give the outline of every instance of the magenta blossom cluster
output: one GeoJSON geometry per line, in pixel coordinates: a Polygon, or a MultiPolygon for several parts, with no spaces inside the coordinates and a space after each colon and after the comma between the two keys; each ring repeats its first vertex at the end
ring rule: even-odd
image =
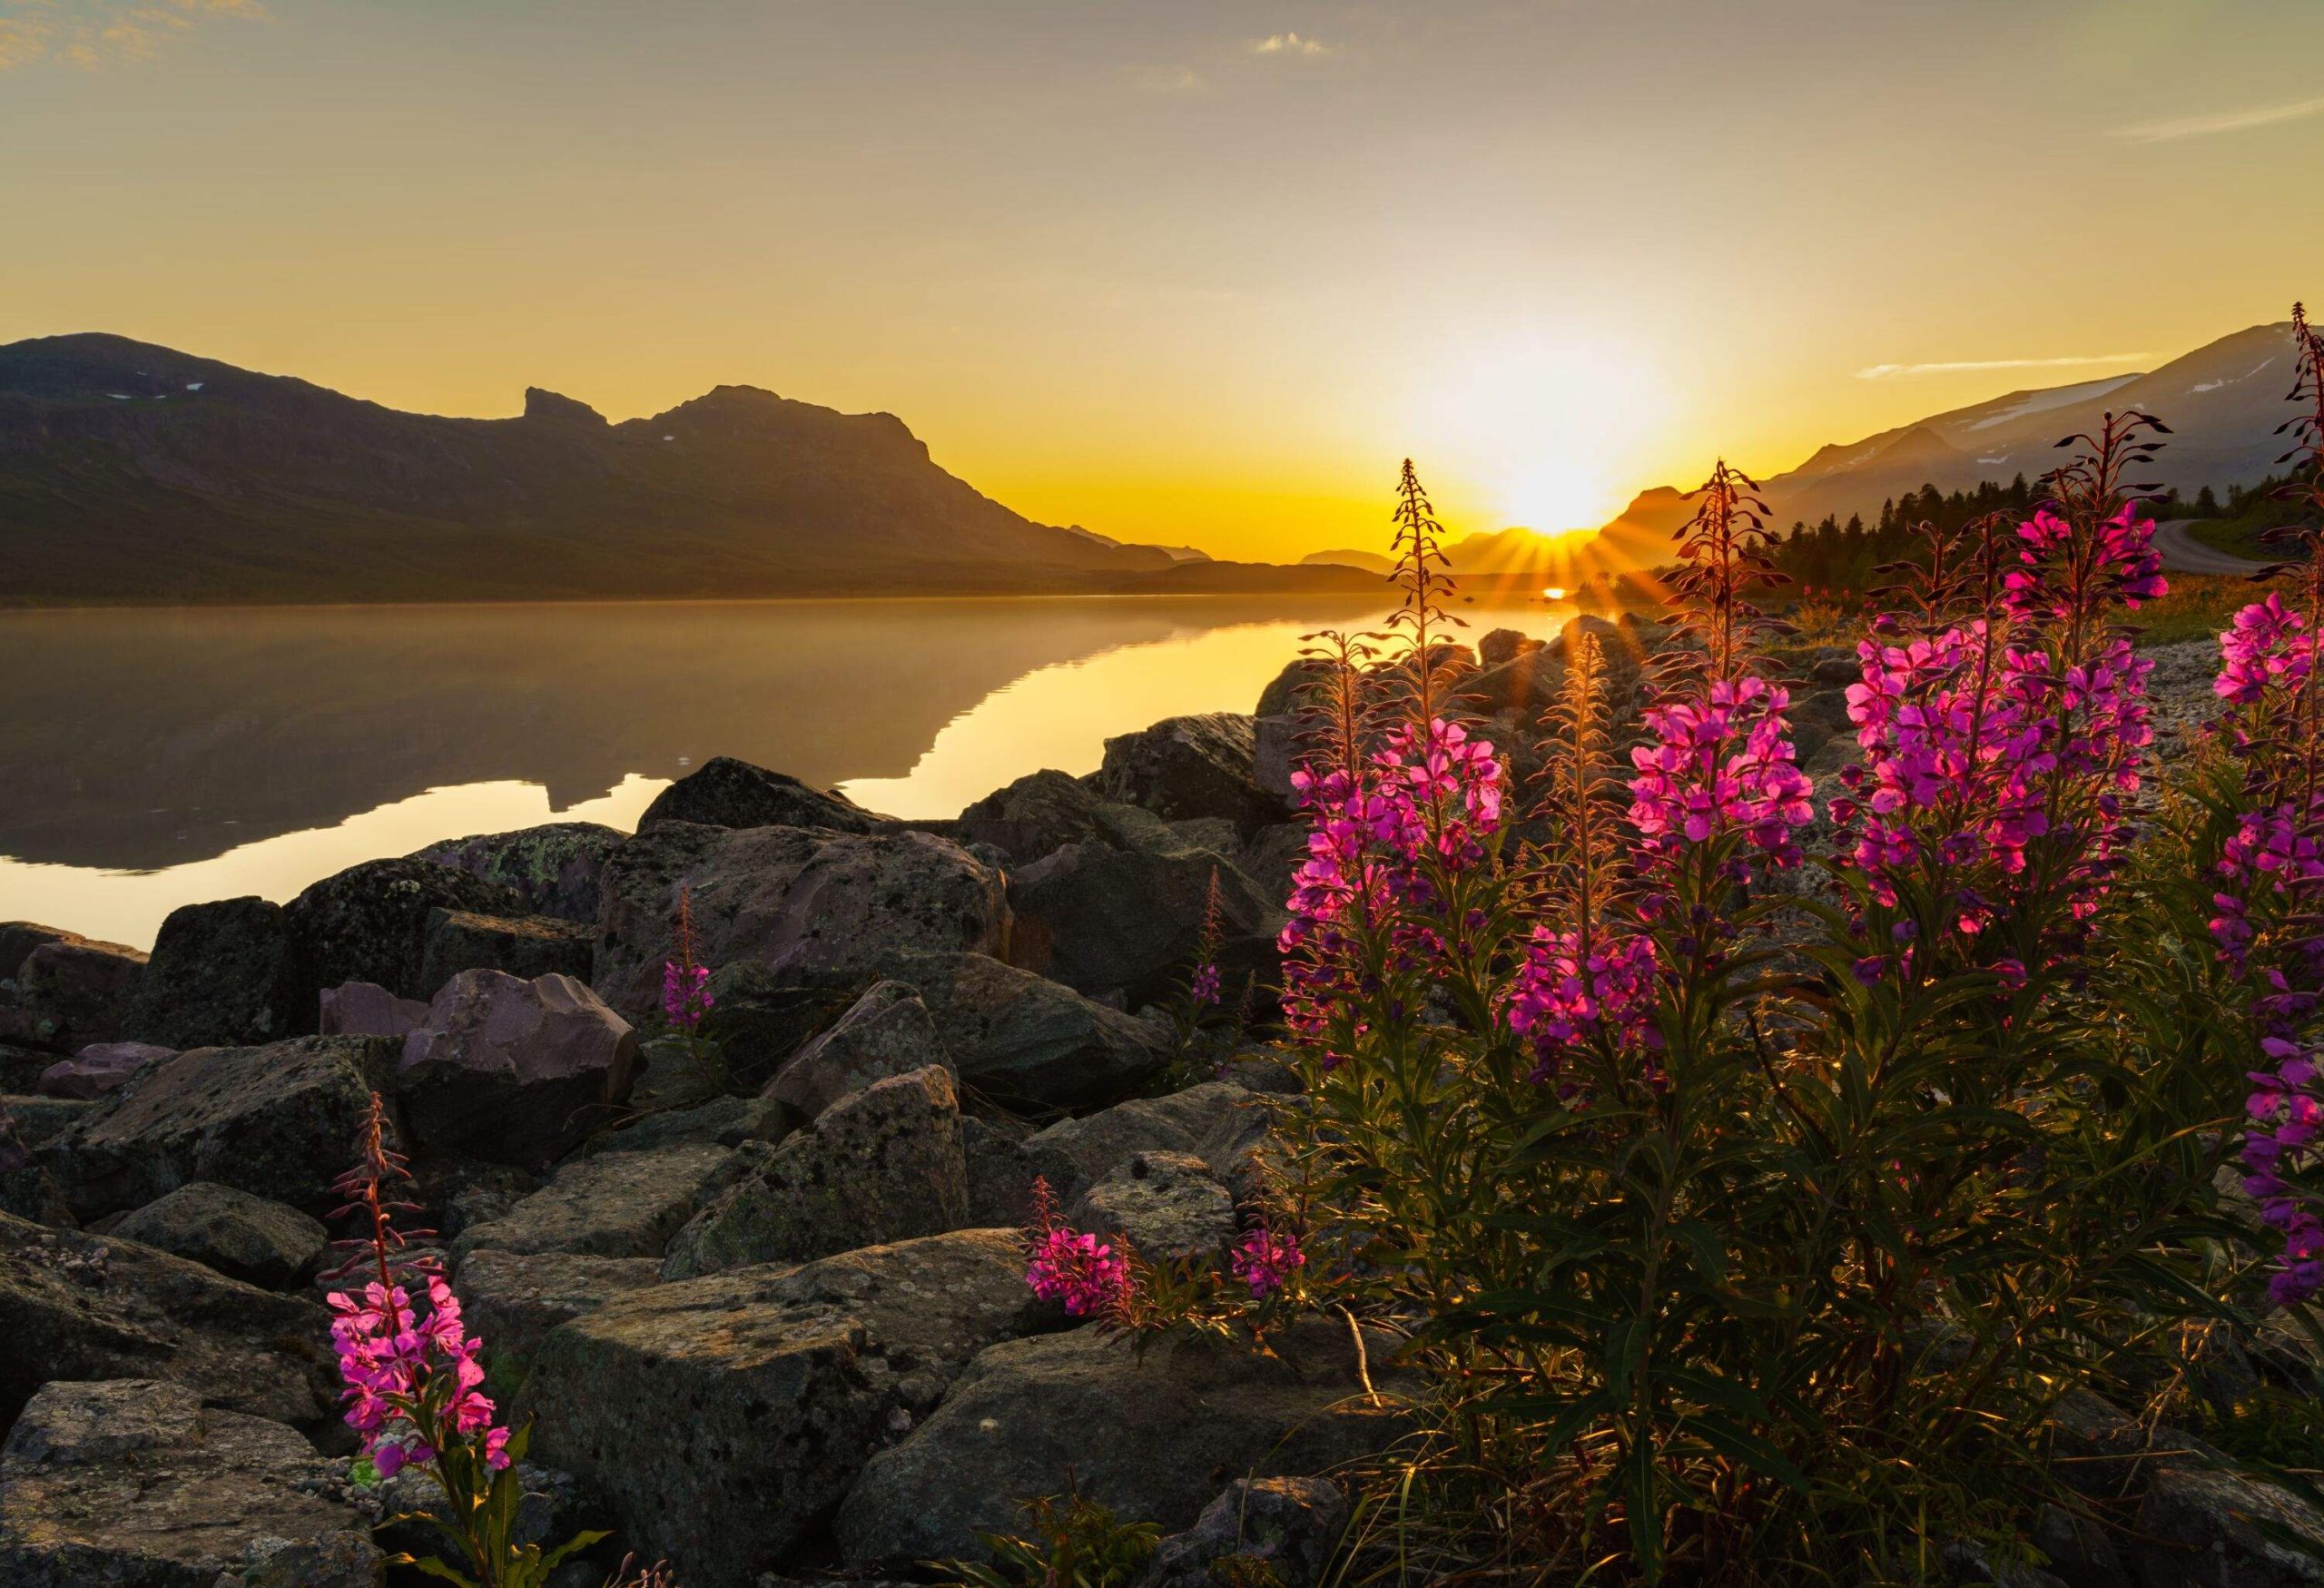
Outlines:
{"type": "Polygon", "coordinates": [[[1660,1033],[1653,1025],[1657,954],[1652,939],[1643,936],[1598,939],[1585,950],[1579,932],[1535,926],[1522,963],[1516,972],[1505,1015],[1512,1029],[1533,1041],[1538,1061],[1530,1079],[1539,1084],[1556,1075],[1568,1050],[1602,1037],[1623,1048],[1661,1046],[1660,1033]]]}
{"type": "Polygon", "coordinates": [[[344,1420],[364,1436],[362,1448],[382,1477],[391,1477],[406,1466],[433,1463],[444,1440],[481,1434],[485,1465],[495,1471],[507,1467],[508,1428],[493,1426],[494,1404],[479,1392],[486,1375],[478,1359],[482,1342],[465,1331],[458,1300],[440,1276],[428,1276],[428,1309],[423,1320],[405,1287],[370,1283],[359,1299],[340,1292],[326,1297],[335,1315],[330,1331],[349,1405],[344,1420]]]}
{"type": "Polygon", "coordinates": [[[671,1026],[690,1032],[695,1030],[715,1002],[708,989],[709,969],[699,965],[685,965],[673,960],[665,962],[663,989],[663,1010],[671,1026]]]}
{"type": "Polygon", "coordinates": [[[1236,1277],[1246,1284],[1254,1298],[1263,1300],[1285,1287],[1294,1272],[1305,1267],[1307,1260],[1295,1234],[1274,1232],[1263,1225],[1247,1234],[1232,1253],[1232,1267],[1236,1277]]]}
{"type": "Polygon", "coordinates": [[[2296,694],[2313,675],[2319,636],[2308,633],[2305,616],[2285,606],[2280,595],[2271,591],[2264,599],[2240,608],[2221,637],[2222,666],[2214,684],[2215,694],[2233,705],[2260,708],[2296,694]]]}
{"type": "Polygon", "coordinates": [[[2016,617],[2069,623],[2079,609],[2092,611],[2117,597],[2132,608],[2168,594],[2160,557],[2153,547],[2154,519],[2139,516],[2140,501],[2132,498],[2099,527],[2096,544],[2078,557],[2073,523],[2044,507],[2018,527],[2020,568],[2013,570],[2004,578],[2004,601],[2016,617]],[[2107,580],[2107,589],[2092,587],[2093,575],[2107,580]]]}
{"type": "Polygon", "coordinates": [[[1069,1316],[1103,1317],[1116,1316],[1129,1297],[1131,1280],[1128,1258],[1093,1234],[1078,1232],[1059,1225],[1038,1236],[1025,1278],[1037,1297],[1061,1302],[1069,1316]]]}
{"type": "MultiPolygon", "coordinates": [[[[1856,725],[1863,758],[1840,774],[1853,798],[1834,801],[1832,814],[1842,827],[1863,818],[1850,858],[1872,878],[1881,903],[1896,902],[1890,879],[1931,857],[1957,869],[1991,862],[2004,875],[2023,871],[2025,843],[2047,832],[2046,782],[2057,761],[2009,658],[1999,654],[1984,620],[1898,645],[1866,639],[1857,645],[1861,681],[1846,690],[1848,715],[1856,725]]],[[[1976,931],[1987,913],[1981,902],[1965,897],[1959,923],[1965,931],[1976,931]]]]}
{"type": "Polygon", "coordinates": [[[1188,995],[1190,1004],[1198,1009],[1218,1004],[1221,995],[1219,969],[1216,962],[1206,961],[1196,968],[1190,981],[1188,995]]]}
{"type": "Polygon", "coordinates": [[[1396,924],[1389,952],[1403,965],[1429,952],[1433,934],[1413,922],[1438,902],[1432,875],[1462,872],[1479,864],[1505,818],[1504,774],[1490,742],[1471,735],[1462,725],[1437,718],[1422,730],[1408,723],[1389,731],[1380,749],[1356,768],[1298,769],[1292,774],[1293,803],[1311,815],[1307,857],[1294,873],[1288,921],[1277,941],[1284,956],[1284,1004],[1286,1024],[1296,1035],[1320,1037],[1334,1002],[1349,999],[1366,972],[1357,964],[1366,932],[1393,918],[1396,924]]]}
{"type": "Polygon", "coordinates": [[[1723,833],[1739,833],[1779,866],[1797,863],[1800,855],[1793,831],[1811,820],[1810,782],[1797,767],[1786,721],[1789,692],[1754,676],[1718,679],[1696,695],[1667,699],[1644,712],[1644,722],[1655,740],[1630,752],[1640,775],[1631,780],[1630,820],[1643,840],[1649,859],[1667,859],[1723,833]]]}

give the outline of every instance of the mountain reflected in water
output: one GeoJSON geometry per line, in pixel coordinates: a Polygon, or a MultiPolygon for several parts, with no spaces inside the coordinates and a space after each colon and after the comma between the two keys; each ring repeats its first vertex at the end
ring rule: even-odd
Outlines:
{"type": "MultiPolygon", "coordinates": [[[[0,736],[0,919],[26,917],[143,946],[175,904],[253,891],[278,899],[347,864],[461,833],[576,817],[627,827],[663,784],[718,754],[773,766],[899,815],[945,816],[1011,778],[1046,765],[1080,773],[1097,765],[1104,738],[1184,711],[1250,710],[1260,689],[1315,626],[1372,626],[1382,605],[1366,597],[970,600],[59,612],[0,615],[0,667],[16,686],[0,736]]],[[[1547,633],[1566,615],[1538,607],[1491,616],[1547,633]]]]}

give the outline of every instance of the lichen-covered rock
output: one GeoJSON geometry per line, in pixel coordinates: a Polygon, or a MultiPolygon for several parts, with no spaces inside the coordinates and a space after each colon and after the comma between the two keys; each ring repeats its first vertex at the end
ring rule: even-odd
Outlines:
{"type": "Polygon", "coordinates": [[[747,1168],[733,1186],[704,1208],[671,1244],[664,1277],[675,1280],[764,1262],[809,1260],[861,1247],[941,1233],[966,1223],[968,1206],[957,1098],[950,1072],[931,1066],[874,1084],[842,1100],[806,1129],[774,1145],[747,1144],[740,1150],[747,1168]]]}
{"type": "Polygon", "coordinates": [[[717,967],[707,985],[714,1002],[699,1029],[704,1038],[716,1042],[731,1086],[756,1090],[818,1033],[829,1028],[855,1001],[853,986],[800,986],[763,965],[745,962],[717,967]]]}
{"type": "Polygon", "coordinates": [[[96,1106],[94,1100],[45,1096],[0,1095],[0,1114],[5,1114],[13,1128],[13,1134],[22,1147],[28,1149],[50,1140],[92,1112],[96,1106]]]}
{"type": "Polygon", "coordinates": [[[419,981],[422,996],[431,997],[455,975],[467,970],[491,969],[528,980],[552,974],[566,975],[586,983],[592,973],[595,926],[547,915],[497,916],[462,911],[437,910],[430,914],[425,935],[419,981]]]}
{"type": "Polygon", "coordinates": [[[394,1084],[414,1140],[422,1149],[539,1170],[561,1158],[613,1119],[627,1098],[641,1059],[635,1031],[579,980],[553,973],[530,981],[490,969],[459,972],[434,996],[427,1020],[404,1039],[394,1084]]]}
{"type": "Polygon", "coordinates": [[[473,1250],[460,1262],[453,1282],[470,1330],[489,1343],[496,1360],[527,1357],[551,1329],[623,1296],[660,1283],[660,1261],[655,1258],[615,1258],[568,1252],[516,1253],[488,1249],[473,1250]]]}
{"type": "Polygon", "coordinates": [[[1229,1083],[1212,1081],[1161,1097],[1135,1099],[1094,1113],[1057,1122],[1032,1135],[1024,1146],[1028,1158],[1060,1198],[1069,1202],[1091,1186],[1110,1177],[1137,1153],[1155,1151],[1192,1154],[1205,1160],[1214,1176],[1225,1180],[1265,1138],[1268,1118],[1249,1092],[1229,1083]]]}
{"type": "Polygon", "coordinates": [[[596,975],[596,988],[615,1010],[640,1019],[658,1010],[665,962],[675,957],[675,932],[680,893],[690,889],[698,962],[714,967],[746,962],[763,966],[790,984],[856,987],[869,979],[885,957],[907,950],[1000,951],[1007,942],[1009,913],[1000,873],[951,843],[921,833],[849,834],[779,826],[738,830],[671,822],[645,832],[612,856],[604,875],[596,975]]]}
{"type": "Polygon", "coordinates": [[[54,1051],[0,1042],[0,1094],[28,1095],[34,1090],[41,1074],[58,1060],[54,1051]]]}
{"type": "Polygon", "coordinates": [[[1105,799],[1140,805],[1170,821],[1216,816],[1232,822],[1243,835],[1288,816],[1282,800],[1258,784],[1255,773],[1254,718],[1232,714],[1217,713],[1168,718],[1138,732],[1107,739],[1102,766],[1090,782],[1105,799]]]}
{"type": "Polygon", "coordinates": [[[41,1093],[53,1098],[94,1100],[120,1089],[145,1066],[174,1056],[174,1050],[137,1042],[90,1043],[71,1059],[59,1061],[42,1072],[38,1084],[41,1093]]]}
{"type": "Polygon", "coordinates": [[[743,1166],[732,1150],[715,1144],[683,1143],[657,1149],[597,1153],[563,1165],[546,1187],[521,1200],[501,1217],[470,1224],[460,1232],[454,1248],[461,1253],[490,1248],[515,1253],[567,1252],[605,1257],[661,1258],[670,1240],[705,1201],[732,1181],[743,1166]]]}
{"type": "Polygon", "coordinates": [[[310,1032],[316,1028],[310,989],[293,952],[282,906],[260,897],[247,896],[182,906],[166,917],[123,1022],[123,1034],[132,1040],[178,1050],[261,1043],[310,1032]]]}
{"type": "Polygon", "coordinates": [[[126,1215],[113,1233],[206,1266],[221,1273],[268,1289],[286,1290],[300,1283],[329,1245],[329,1232],[320,1221],[295,1208],[212,1182],[197,1180],[126,1215]]]}
{"type": "Polygon", "coordinates": [[[1402,1383],[1383,1373],[1387,1340],[1371,1342],[1370,1373],[1389,1399],[1366,1396],[1350,1330],[1338,1321],[1313,1318],[1295,1323],[1274,1339],[1276,1355],[1261,1356],[1240,1342],[1210,1336],[1169,1337],[1137,1352],[1129,1338],[1088,1329],[992,1346],[957,1379],[940,1407],[909,1437],[872,1459],[839,1511],[834,1531],[849,1565],[862,1570],[975,1554],[978,1532],[1010,1532],[1024,1497],[1077,1492],[1116,1513],[1180,1530],[1193,1524],[1225,1480],[1235,1476],[1321,1475],[1383,1452],[1412,1426],[1393,1398],[1402,1383]]]}
{"type": "Polygon", "coordinates": [[[1278,981],[1273,946],[1285,919],[1277,901],[1261,893],[1227,855],[1208,849],[1123,850],[1089,843],[1067,846],[1011,873],[1008,890],[1014,920],[1011,962],[1096,997],[1118,997],[1128,1008],[1164,1001],[1190,976],[1205,933],[1216,878],[1218,923],[1237,966],[1267,985],[1278,981]]]}
{"type": "Polygon", "coordinates": [[[35,948],[50,942],[84,943],[91,941],[75,932],[35,922],[15,921],[0,922],[0,991],[12,991],[12,984],[24,962],[35,948]]]}
{"type": "Polygon", "coordinates": [[[956,826],[963,840],[990,843],[1019,862],[1036,859],[1067,844],[1088,840],[1099,834],[1098,810],[1101,798],[1082,780],[1056,770],[1042,770],[1020,778],[962,810],[956,826]]]}
{"type": "Polygon", "coordinates": [[[904,1435],[935,1406],[955,1373],[982,1347],[1041,1323],[1024,1285],[1017,1232],[978,1229],[858,1250],[798,1267],[756,1267],[634,1292],[553,1330],[537,1351],[522,1402],[537,1415],[534,1453],[593,1484],[606,1497],[625,1548],[669,1559],[688,1588],[745,1588],[819,1528],[873,1451],[904,1435]]]}
{"type": "Polygon", "coordinates": [[[2151,1477],[2138,1516],[2139,1563],[2146,1588],[2309,1588],[2324,1582],[2324,1514],[2287,1490],[2240,1473],[2174,1464],[2163,1466],[2151,1477]],[[2259,1524],[2263,1519],[2308,1542],[2304,1548],[2273,1539],[2259,1524]]]}
{"type": "Polygon", "coordinates": [[[211,1180],[320,1214],[336,1204],[330,1184],[346,1166],[374,1090],[387,1090],[392,1076],[397,1045],[385,1038],[305,1037],[260,1047],[194,1050],[148,1068],[38,1152],[81,1218],[144,1205],[193,1180],[211,1180]]]}
{"type": "MultiPolygon", "coordinates": [[[[0,1581],[17,1588],[212,1588],[222,1572],[237,1573],[261,1539],[311,1544],[364,1531],[368,1518],[346,1482],[343,1464],[326,1461],[295,1431],[272,1421],[205,1407],[194,1394],[172,1382],[135,1379],[48,1385],[33,1398],[0,1451],[0,1581]]],[[[382,1581],[375,1551],[371,1575],[351,1580],[368,1586],[382,1581]]],[[[329,1579],[308,1576],[301,1588],[314,1588],[329,1579]]]]}
{"type": "Polygon", "coordinates": [[[1185,1153],[1154,1150],[1135,1153],[1119,1168],[1082,1194],[1070,1209],[1070,1221],[1076,1229],[1124,1238],[1145,1260],[1157,1264],[1218,1251],[1233,1240],[1237,1228],[1234,1198],[1198,1157],[1185,1153]]]}
{"type": "Polygon", "coordinates": [[[39,1386],[51,1381],[150,1376],[184,1385],[207,1404],[300,1425],[320,1423],[336,1403],[337,1380],[323,1344],[329,1314],[316,1302],[270,1293],[133,1241],[43,1227],[0,1213],[0,1425],[6,1425],[39,1386]]]}
{"type": "Polygon", "coordinates": [[[71,1054],[88,1045],[116,1042],[149,956],[123,945],[76,939],[42,942],[30,951],[15,972],[14,1008],[0,1011],[0,1036],[71,1054]]]}
{"type": "Polygon", "coordinates": [[[795,778],[731,757],[717,756],[661,792],[639,817],[639,833],[673,822],[739,829],[782,826],[862,833],[877,831],[885,822],[837,793],[817,790],[795,778]]]}
{"type": "Polygon", "coordinates": [[[421,997],[420,974],[427,926],[432,912],[439,908],[497,914],[524,914],[523,902],[513,890],[448,866],[415,860],[381,860],[363,863],[310,885],[284,908],[285,924],[297,952],[308,998],[347,981],[373,981],[400,997],[421,997]]]}
{"type": "Polygon", "coordinates": [[[384,1588],[387,1579],[387,1556],[367,1533],[351,1531],[321,1534],[301,1542],[269,1536],[251,1540],[241,1559],[219,1577],[213,1588],[384,1588]]]}
{"type": "Polygon", "coordinates": [[[343,1035],[392,1037],[399,1041],[426,1021],[429,1007],[426,1001],[402,998],[376,983],[356,981],[321,991],[319,1001],[320,1030],[324,1036],[343,1035]]]}
{"type": "Polygon", "coordinates": [[[609,827],[589,823],[559,823],[520,831],[445,841],[417,852],[407,858],[452,867],[512,891],[528,912],[594,925],[598,910],[598,880],[606,857],[627,840],[627,835],[609,827]]]}
{"type": "Polygon", "coordinates": [[[969,1200],[969,1222],[971,1227],[1025,1227],[1030,1223],[1036,1208],[1032,1187],[1039,1172],[1024,1146],[1027,1132],[1022,1124],[1005,1115],[995,1120],[964,1114],[961,1123],[969,1200]]]}
{"type": "Polygon", "coordinates": [[[1263,1568],[1276,1588],[1313,1588],[1321,1582],[1350,1519],[1349,1504],[1336,1484],[1320,1477],[1296,1476],[1236,1480],[1206,1507],[1191,1529],[1163,1540],[1137,1581],[1137,1588],[1241,1588],[1257,1579],[1263,1568]]]}
{"type": "Polygon", "coordinates": [[[965,1084],[1007,1105],[1033,1109],[1089,1108],[1114,1101],[1137,1091],[1169,1061],[1174,1040],[1167,1027],[1102,1005],[1062,984],[977,953],[904,953],[889,959],[886,972],[917,988],[965,1084]]]}
{"type": "Polygon", "coordinates": [[[778,1070],[761,1095],[785,1104],[803,1119],[812,1120],[844,1096],[881,1080],[935,1063],[949,1068],[951,1061],[925,1006],[914,990],[900,982],[885,980],[872,986],[831,1028],[812,1040],[778,1070]]]}

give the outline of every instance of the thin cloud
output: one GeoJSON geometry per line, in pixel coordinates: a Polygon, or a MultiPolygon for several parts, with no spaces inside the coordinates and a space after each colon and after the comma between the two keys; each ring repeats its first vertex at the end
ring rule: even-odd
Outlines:
{"type": "Polygon", "coordinates": [[[1208,84],[1190,67],[1181,65],[1170,67],[1150,67],[1142,69],[1137,76],[1140,85],[1147,92],[1162,94],[1183,96],[1203,95],[1208,92],[1208,84]]]}
{"type": "Polygon", "coordinates": [[[2127,126],[2112,130],[2110,135],[2122,141],[2144,144],[2216,135],[2324,115],[2324,96],[2301,101],[2127,126]]]}
{"type": "Polygon", "coordinates": [[[1300,56],[1314,56],[1329,53],[1330,47],[1320,40],[1294,32],[1273,35],[1253,43],[1250,47],[1253,54],[1263,55],[1278,54],[1300,56]]]}
{"type": "Polygon", "coordinates": [[[50,60],[92,70],[117,62],[143,60],[156,54],[165,41],[193,27],[202,16],[227,16],[261,21],[269,15],[260,0],[0,0],[0,72],[50,60]]]}
{"type": "Polygon", "coordinates": [[[1878,364],[1858,370],[1856,374],[1859,380],[1880,380],[1946,373],[2068,368],[2143,361],[2152,356],[2144,351],[2110,354],[2042,358],[1878,364]]]}

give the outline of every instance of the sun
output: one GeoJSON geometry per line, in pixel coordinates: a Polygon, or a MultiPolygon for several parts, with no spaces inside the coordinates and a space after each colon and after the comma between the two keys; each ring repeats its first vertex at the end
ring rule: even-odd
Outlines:
{"type": "Polygon", "coordinates": [[[1548,537],[1596,529],[1620,508],[1618,488],[1600,471],[1583,460],[1550,450],[1523,461],[1493,485],[1494,504],[1500,518],[1510,527],[1524,528],[1548,537]]]}
{"type": "Polygon", "coordinates": [[[1467,488],[1462,494],[1493,518],[1492,528],[1522,527],[1549,537],[1599,528],[1620,513],[1640,483],[1641,455],[1666,414],[1667,392],[1649,350],[1611,340],[1601,327],[1542,320],[1492,326],[1440,350],[1423,379],[1413,382],[1413,431],[1467,488]]]}

